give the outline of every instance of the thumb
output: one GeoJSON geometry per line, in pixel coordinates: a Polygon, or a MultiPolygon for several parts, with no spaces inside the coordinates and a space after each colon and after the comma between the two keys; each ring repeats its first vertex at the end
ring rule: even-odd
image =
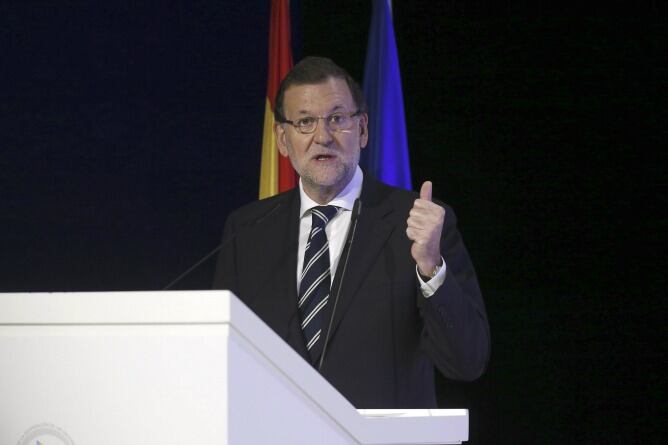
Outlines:
{"type": "Polygon", "coordinates": [[[431,201],[432,199],[432,182],[430,181],[426,181],[422,184],[420,192],[420,199],[425,199],[423,200],[431,201]]]}

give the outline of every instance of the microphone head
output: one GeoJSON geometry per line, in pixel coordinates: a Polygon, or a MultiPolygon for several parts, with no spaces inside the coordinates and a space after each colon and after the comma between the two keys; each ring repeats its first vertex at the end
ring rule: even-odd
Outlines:
{"type": "Polygon", "coordinates": [[[361,212],[361,208],[362,204],[361,199],[357,198],[354,203],[351,218],[351,222],[353,222],[357,219],[361,212]]]}

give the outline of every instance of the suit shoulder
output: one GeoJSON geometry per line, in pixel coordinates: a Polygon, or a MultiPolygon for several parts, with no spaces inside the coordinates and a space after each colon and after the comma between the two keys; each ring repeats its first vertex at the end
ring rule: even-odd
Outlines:
{"type": "Polygon", "coordinates": [[[295,192],[292,190],[277,195],[248,203],[234,210],[228,217],[228,221],[234,221],[235,225],[244,225],[253,222],[277,211],[279,208],[288,207],[295,192]]]}

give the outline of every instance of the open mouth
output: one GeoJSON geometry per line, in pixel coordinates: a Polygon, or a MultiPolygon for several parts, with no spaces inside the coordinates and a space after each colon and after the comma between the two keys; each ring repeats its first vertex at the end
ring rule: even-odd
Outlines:
{"type": "Polygon", "coordinates": [[[333,156],[324,154],[323,155],[319,155],[315,157],[316,160],[321,161],[328,160],[333,158],[333,156]]]}

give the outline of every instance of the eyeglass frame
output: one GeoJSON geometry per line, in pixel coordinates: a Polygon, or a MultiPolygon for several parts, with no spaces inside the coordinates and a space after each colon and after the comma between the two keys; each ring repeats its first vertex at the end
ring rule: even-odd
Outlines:
{"type": "MultiPolygon", "coordinates": [[[[313,134],[317,130],[319,123],[321,119],[325,121],[325,125],[329,131],[338,132],[349,130],[350,129],[344,129],[334,130],[330,128],[327,119],[333,116],[338,114],[347,116],[349,118],[357,117],[363,114],[363,110],[358,108],[356,111],[347,113],[335,112],[325,116],[304,116],[307,117],[316,119],[316,123],[312,131],[308,132],[302,131],[301,127],[298,126],[296,122],[291,120],[285,119],[279,121],[280,125],[284,123],[289,124],[295,128],[300,134],[313,134]]],[[[303,118],[296,120],[298,121],[305,118],[303,118]]]]}

